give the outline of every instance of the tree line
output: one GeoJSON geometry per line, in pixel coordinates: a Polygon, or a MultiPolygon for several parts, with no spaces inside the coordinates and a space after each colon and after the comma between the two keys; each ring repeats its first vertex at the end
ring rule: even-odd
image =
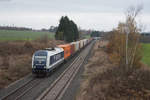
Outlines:
{"type": "Polygon", "coordinates": [[[21,27],[11,26],[0,26],[0,30],[32,30],[32,28],[21,27]]]}
{"type": "Polygon", "coordinates": [[[140,37],[140,42],[145,43],[150,43],[150,33],[149,32],[145,32],[141,34],[140,37]]]}
{"type": "Polygon", "coordinates": [[[109,32],[97,31],[91,31],[91,37],[103,37],[105,33],[106,34],[109,32]]]}

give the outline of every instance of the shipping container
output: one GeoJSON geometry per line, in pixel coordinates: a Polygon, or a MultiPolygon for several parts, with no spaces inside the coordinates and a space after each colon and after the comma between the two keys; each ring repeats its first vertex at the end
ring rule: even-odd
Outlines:
{"type": "Polygon", "coordinates": [[[87,40],[87,45],[88,43],[88,38],[87,40]]]}
{"type": "Polygon", "coordinates": [[[68,59],[71,55],[71,45],[70,44],[67,44],[63,45],[58,45],[58,47],[60,47],[64,49],[64,59],[68,59]]]}
{"type": "Polygon", "coordinates": [[[78,41],[80,42],[80,49],[82,49],[84,44],[83,45],[83,40],[78,41]]]}
{"type": "Polygon", "coordinates": [[[75,44],[76,51],[79,51],[80,49],[79,41],[76,41],[76,46],[75,44]]]}
{"type": "Polygon", "coordinates": [[[85,39],[83,40],[84,46],[85,47],[87,43],[87,39],[85,39]]]}
{"type": "Polygon", "coordinates": [[[72,56],[75,52],[75,44],[70,43],[71,47],[71,54],[72,56]]]}
{"type": "Polygon", "coordinates": [[[85,46],[86,46],[88,42],[87,43],[87,39],[85,39],[85,46]]]}
{"type": "Polygon", "coordinates": [[[75,42],[70,43],[73,44],[74,44],[75,48],[75,52],[77,52],[79,49],[79,41],[75,42]]]}

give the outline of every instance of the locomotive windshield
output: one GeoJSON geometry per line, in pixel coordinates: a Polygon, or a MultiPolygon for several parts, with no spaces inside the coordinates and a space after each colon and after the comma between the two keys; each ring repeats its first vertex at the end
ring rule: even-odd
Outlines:
{"type": "Polygon", "coordinates": [[[35,56],[34,60],[43,61],[47,60],[46,59],[46,56],[35,56]]]}
{"type": "Polygon", "coordinates": [[[44,65],[45,66],[46,65],[47,53],[48,52],[43,51],[39,51],[35,53],[34,56],[34,65],[44,65]]]}

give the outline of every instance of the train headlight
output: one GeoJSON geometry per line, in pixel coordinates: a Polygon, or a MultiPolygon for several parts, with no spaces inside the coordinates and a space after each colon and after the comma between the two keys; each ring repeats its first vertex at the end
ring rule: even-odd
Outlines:
{"type": "Polygon", "coordinates": [[[46,66],[43,67],[46,68],[46,66]]]}

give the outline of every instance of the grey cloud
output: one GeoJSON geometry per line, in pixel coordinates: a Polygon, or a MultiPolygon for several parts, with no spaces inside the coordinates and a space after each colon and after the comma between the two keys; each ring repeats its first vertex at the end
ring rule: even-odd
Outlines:
{"type": "Polygon", "coordinates": [[[2,7],[0,7],[1,9],[0,10],[3,10],[8,11],[6,10],[15,11],[26,11],[33,12],[31,11],[40,12],[59,12],[121,12],[127,8],[128,6],[138,4],[143,3],[146,9],[144,9],[145,12],[149,12],[150,10],[150,8],[148,4],[150,4],[150,1],[148,0],[114,0],[54,0],[56,1],[52,0],[13,0],[13,2],[11,3],[0,5],[2,7]],[[6,7],[7,5],[7,9],[6,7]]]}
{"type": "MultiPolygon", "coordinates": [[[[55,21],[56,22],[58,22],[59,18],[63,15],[68,14],[66,15],[72,16],[73,20],[76,19],[78,19],[74,21],[77,21],[81,27],[86,27],[88,28],[92,26],[89,26],[93,23],[95,28],[103,26],[103,28],[107,29],[107,26],[109,26],[109,28],[118,22],[118,20],[117,20],[120,16],[117,17],[116,20],[113,20],[114,14],[117,13],[122,14],[130,5],[134,5],[143,4],[144,7],[143,12],[143,13],[150,14],[150,8],[149,3],[150,5],[150,0],[0,0],[1,1],[8,1],[6,2],[0,2],[0,22],[4,23],[6,22],[9,24],[14,23],[20,25],[26,25],[27,23],[19,22],[16,20],[20,19],[19,21],[23,20],[26,22],[26,20],[30,20],[33,22],[30,23],[32,27],[39,27],[37,28],[44,26],[44,23],[41,25],[36,26],[37,24],[35,23],[41,23],[43,20],[45,23],[45,25],[49,26],[50,25],[56,25],[55,21]],[[83,15],[78,18],[79,16],[77,15],[82,13],[82,14],[86,13],[86,16],[83,15]],[[38,17],[41,16],[50,17],[46,19],[43,17],[42,18],[41,20],[38,20],[42,17],[38,17]],[[107,25],[110,23],[107,23],[106,24],[107,18],[109,18],[109,22],[111,23],[111,25],[107,25]],[[96,15],[96,13],[102,14],[101,13],[104,15],[96,15]],[[109,13],[108,16],[104,14],[102,13],[109,13]],[[52,23],[49,22],[49,24],[45,21],[51,21],[52,23]],[[35,19],[36,19],[36,22],[34,20],[34,22],[31,20],[35,19]],[[102,16],[101,20],[98,19],[102,16]],[[37,15],[35,16],[30,16],[32,15],[37,15]],[[89,16],[92,15],[91,17],[86,17],[89,16]],[[85,24],[86,20],[87,22],[85,26],[85,24]],[[94,16],[98,16],[99,17],[94,17],[94,16]],[[97,20],[98,20],[100,21],[98,23],[97,20]],[[57,20],[55,19],[56,17],[57,19],[57,20]],[[94,24],[95,22],[96,24],[96,25],[94,24]],[[80,18],[83,17],[85,18],[80,18]],[[10,19],[12,20],[7,20],[10,19]]],[[[150,19],[147,18],[147,19],[144,21],[149,23],[150,25],[150,21],[145,21],[150,19]]]]}
{"type": "Polygon", "coordinates": [[[10,2],[12,0],[0,0],[0,2],[10,2]]]}

